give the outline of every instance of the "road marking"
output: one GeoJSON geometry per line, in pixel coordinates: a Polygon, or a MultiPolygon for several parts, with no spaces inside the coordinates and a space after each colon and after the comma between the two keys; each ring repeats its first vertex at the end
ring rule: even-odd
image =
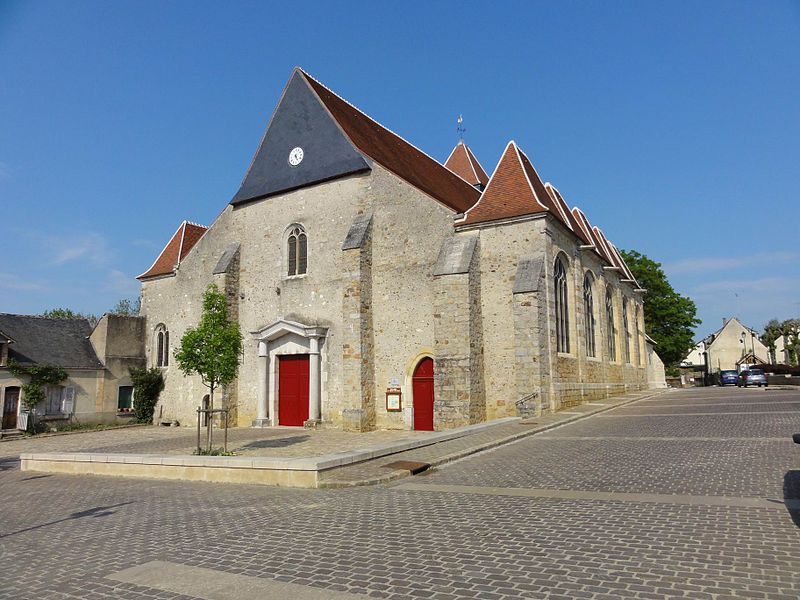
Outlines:
{"type": "MultiPolygon", "coordinates": [[[[649,407],[646,408],[688,408],[702,406],[719,406],[738,407],[751,405],[754,406],[761,406],[777,404],[800,404],[800,397],[796,400],[778,400],[759,402],[727,402],[705,403],[677,404],[661,404],[649,407]]],[[[646,407],[629,405],[619,407],[619,409],[634,408],[644,408],[646,407]]]]}
{"type": "Polygon", "coordinates": [[[701,441],[726,442],[757,442],[761,441],[773,443],[775,442],[794,443],[790,436],[780,437],[708,437],[644,436],[639,437],[633,436],[548,436],[549,432],[544,432],[541,437],[536,437],[533,441],[539,440],[552,441],[562,440],[581,441],[670,441],[682,442],[701,441]]]}
{"type": "Polygon", "coordinates": [[[269,579],[230,573],[204,568],[163,561],[152,561],[108,575],[107,579],[161,590],[208,600],[262,600],[266,598],[290,598],[294,600],[366,600],[370,596],[277,581],[269,579]]]}
{"type": "Polygon", "coordinates": [[[734,415],[768,415],[791,414],[800,416],[800,411],[796,410],[792,411],[748,411],[726,412],[716,412],[702,413],[698,412],[692,413],[667,413],[633,414],[605,414],[595,415],[599,418],[606,418],[661,417],[685,417],[712,416],[716,417],[734,415]]]}
{"type": "Polygon", "coordinates": [[[407,483],[403,483],[392,488],[407,491],[416,491],[516,497],[606,501],[644,503],[659,503],[698,506],[715,506],[772,509],[800,509],[800,499],[778,499],[747,497],[706,496],[630,493],[534,488],[514,488],[407,483]]]}

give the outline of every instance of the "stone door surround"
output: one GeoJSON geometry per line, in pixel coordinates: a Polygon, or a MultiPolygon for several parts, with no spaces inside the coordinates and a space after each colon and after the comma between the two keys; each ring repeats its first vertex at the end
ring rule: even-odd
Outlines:
{"type": "Polygon", "coordinates": [[[309,354],[309,419],[307,423],[317,423],[321,421],[320,383],[321,363],[320,346],[329,331],[327,327],[314,326],[283,319],[279,320],[251,334],[258,342],[258,376],[257,411],[253,426],[258,427],[277,425],[278,403],[277,370],[278,356],[289,354],[309,354]]]}

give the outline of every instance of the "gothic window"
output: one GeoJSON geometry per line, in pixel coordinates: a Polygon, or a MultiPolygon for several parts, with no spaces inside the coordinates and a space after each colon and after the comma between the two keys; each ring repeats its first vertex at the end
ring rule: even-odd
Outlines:
{"type": "Polygon", "coordinates": [[[584,280],[583,291],[583,295],[585,319],[585,327],[586,349],[587,356],[592,357],[596,357],[595,334],[596,324],[594,312],[593,295],[593,278],[591,274],[587,273],[584,280]]]}
{"type": "Polygon", "coordinates": [[[169,366],[169,332],[163,324],[158,326],[157,325],[155,336],[155,361],[157,367],[165,367],[169,366]]]}
{"type": "Polygon", "coordinates": [[[568,291],[566,271],[563,262],[560,257],[555,260],[554,273],[555,297],[556,326],[557,348],[557,352],[570,352],[569,341],[568,299],[568,291]]]}
{"type": "Polygon", "coordinates": [[[605,306],[607,329],[607,348],[610,361],[616,361],[616,343],[615,345],[616,331],[614,318],[613,297],[610,289],[606,291],[605,306]]]}
{"type": "Polygon", "coordinates": [[[631,363],[630,346],[630,331],[628,319],[627,299],[623,298],[622,308],[622,312],[624,344],[625,363],[631,363]]]}
{"type": "Polygon", "coordinates": [[[290,228],[287,240],[287,272],[288,276],[304,275],[307,271],[307,236],[305,231],[301,226],[295,225],[290,228]]]}

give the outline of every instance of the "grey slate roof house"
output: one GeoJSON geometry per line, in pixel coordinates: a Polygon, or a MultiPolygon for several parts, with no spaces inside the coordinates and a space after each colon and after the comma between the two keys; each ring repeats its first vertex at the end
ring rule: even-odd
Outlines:
{"type": "Polygon", "coordinates": [[[83,422],[111,422],[128,417],[132,403],[132,389],[128,373],[128,366],[141,366],[144,362],[143,337],[143,320],[137,317],[125,317],[114,315],[104,315],[94,328],[86,319],[55,319],[28,315],[0,314],[0,405],[2,409],[2,430],[13,430],[22,426],[19,416],[23,406],[22,385],[27,382],[14,376],[8,368],[9,361],[15,361],[23,366],[50,365],[62,367],[67,371],[68,378],[59,386],[47,386],[45,402],[36,407],[36,412],[42,419],[50,421],[77,420],[83,422]]]}

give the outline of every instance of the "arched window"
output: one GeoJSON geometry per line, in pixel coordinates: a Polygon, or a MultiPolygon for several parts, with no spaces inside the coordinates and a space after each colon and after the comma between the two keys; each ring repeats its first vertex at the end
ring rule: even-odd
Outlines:
{"type": "Polygon", "coordinates": [[[630,331],[628,319],[627,299],[623,297],[622,308],[623,331],[624,341],[624,354],[626,363],[631,363],[630,344],[630,331]]]}
{"type": "Polygon", "coordinates": [[[616,361],[616,343],[615,345],[616,332],[614,316],[613,297],[610,288],[606,293],[605,304],[607,331],[607,347],[610,361],[616,361]]]}
{"type": "Polygon", "coordinates": [[[163,324],[161,324],[156,327],[155,336],[155,361],[157,367],[165,367],[169,366],[169,332],[163,324]]]}
{"type": "Polygon", "coordinates": [[[583,292],[584,310],[585,316],[584,320],[585,324],[586,352],[589,357],[596,357],[595,332],[596,324],[594,312],[593,293],[593,278],[591,274],[587,273],[584,279],[583,292]]]}
{"type": "Polygon", "coordinates": [[[295,225],[290,228],[287,240],[287,272],[288,276],[304,275],[307,271],[307,235],[304,229],[300,225],[295,225]]]}
{"type": "Polygon", "coordinates": [[[560,257],[555,260],[554,271],[555,299],[557,352],[570,352],[569,339],[568,298],[568,291],[566,270],[560,257]]]}

